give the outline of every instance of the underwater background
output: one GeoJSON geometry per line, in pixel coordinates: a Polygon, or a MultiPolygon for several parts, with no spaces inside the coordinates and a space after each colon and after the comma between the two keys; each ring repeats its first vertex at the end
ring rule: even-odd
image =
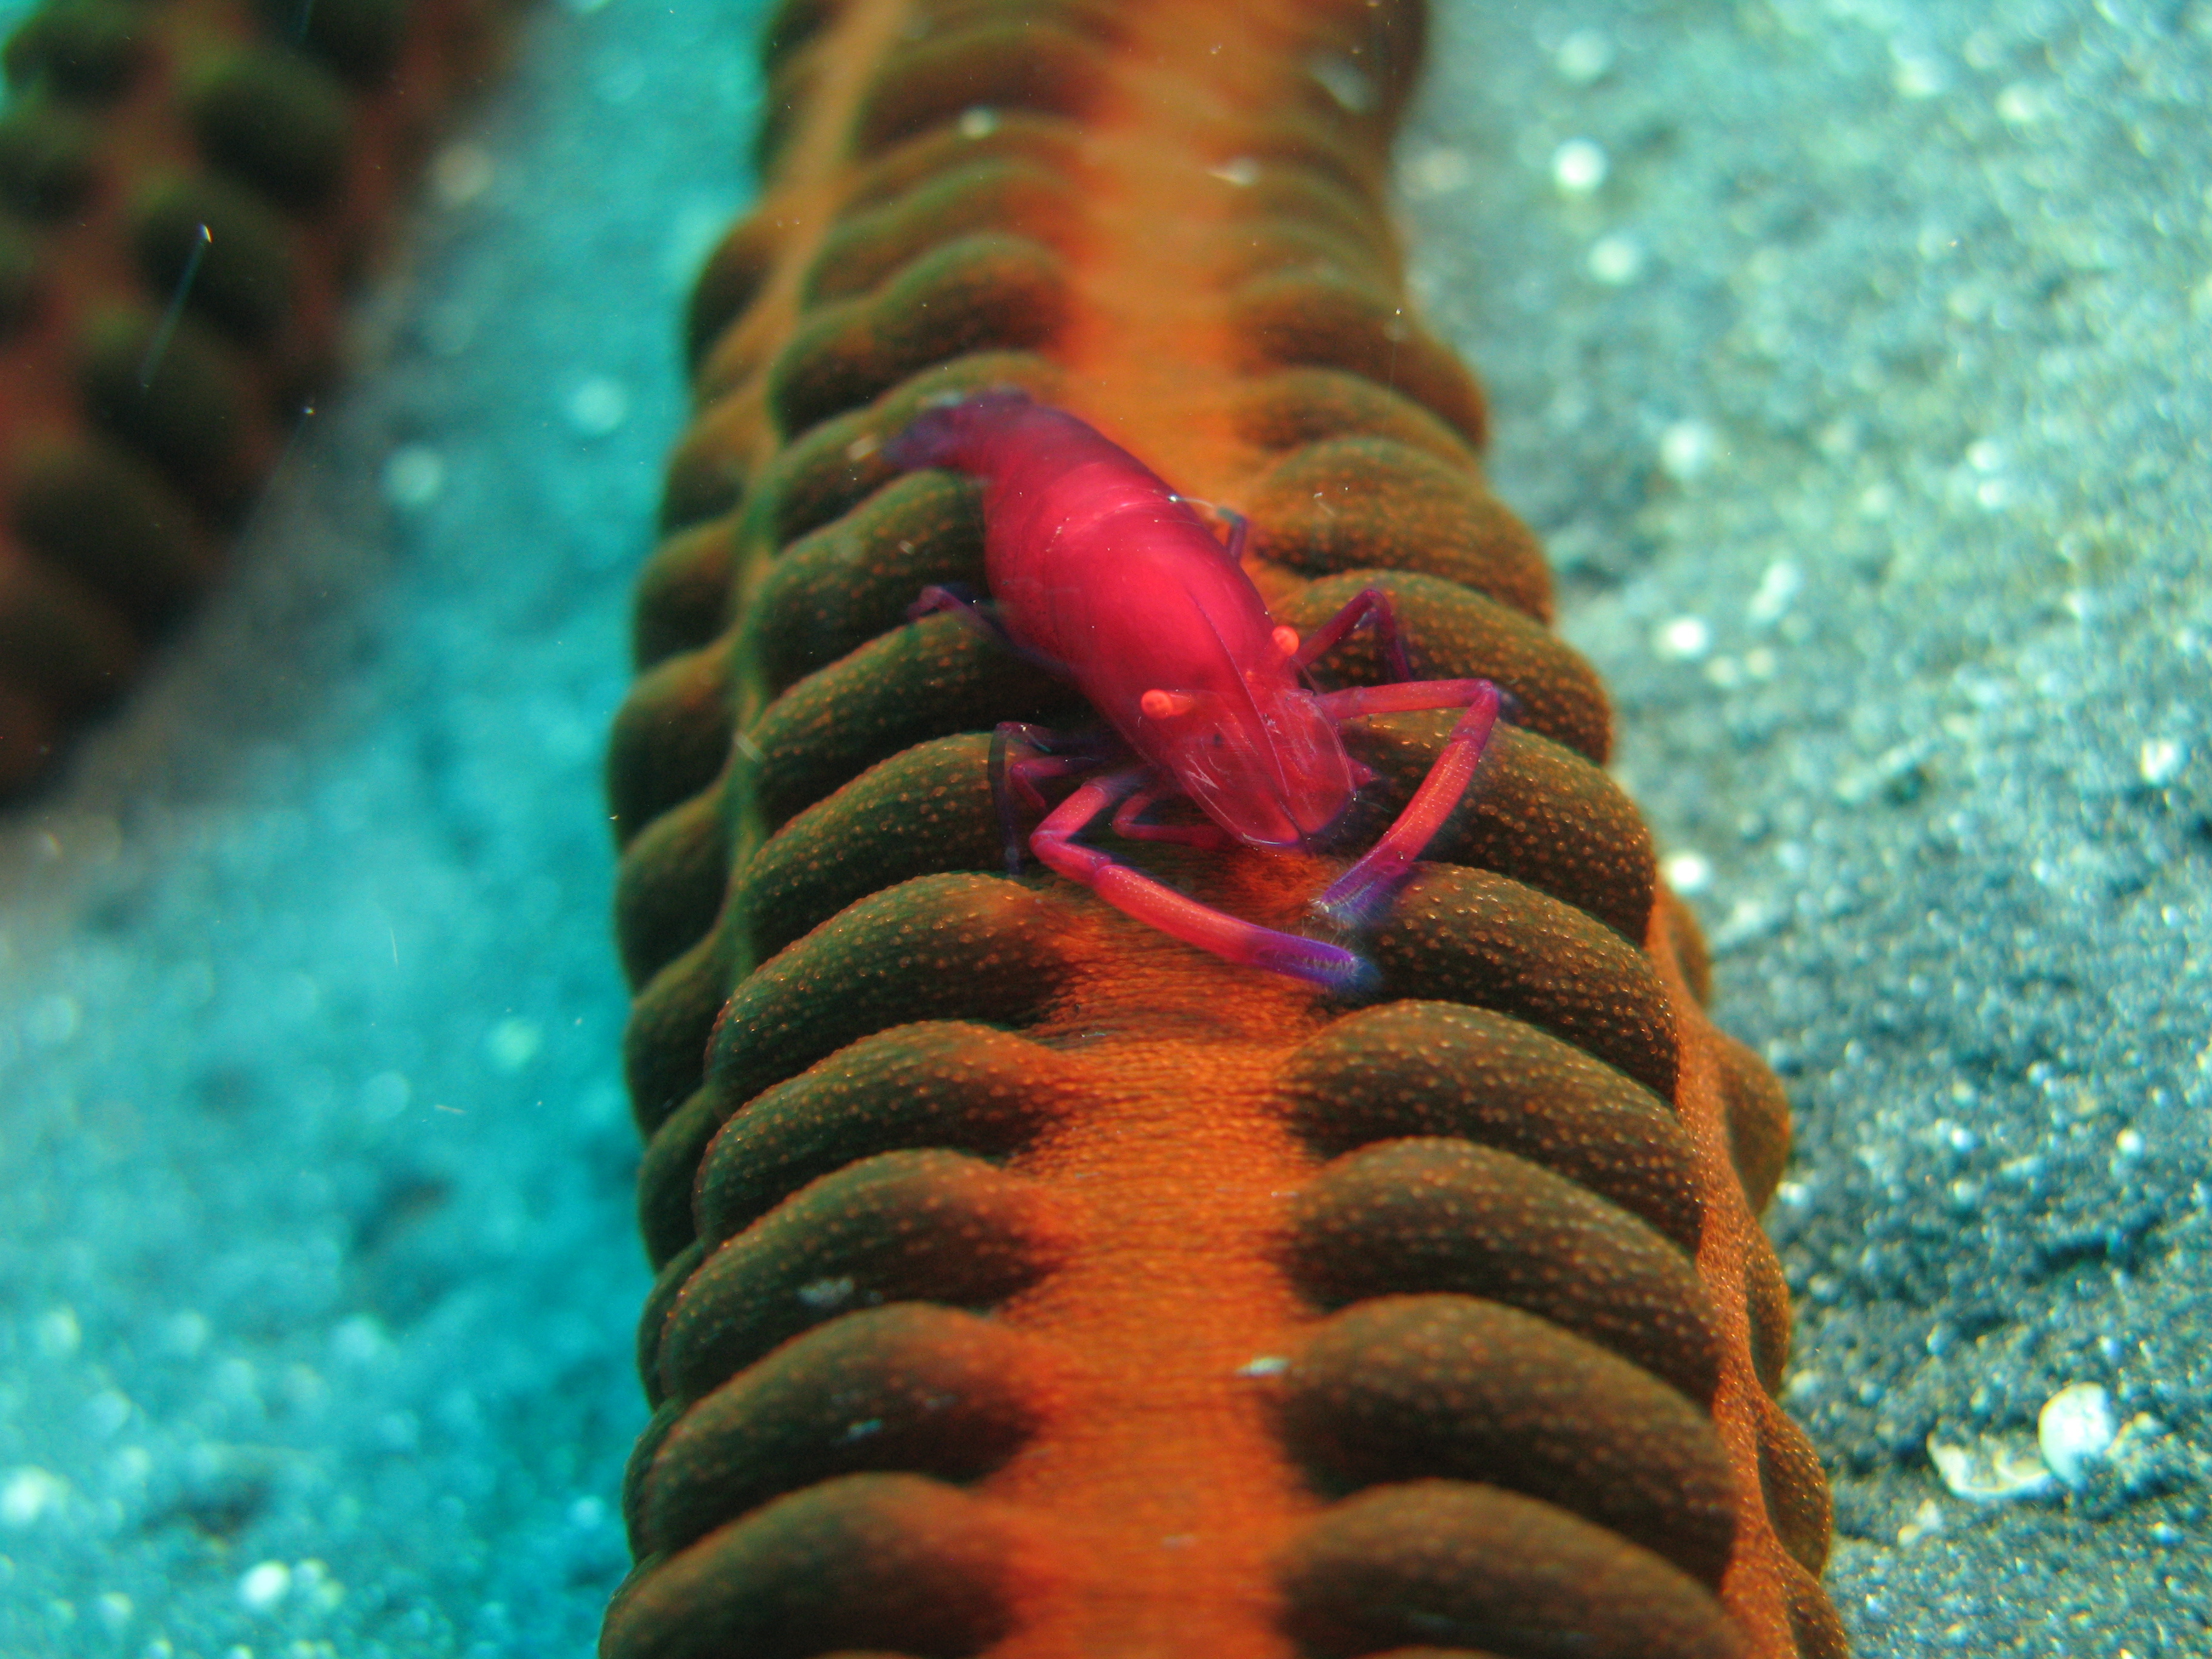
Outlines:
{"type": "MultiPolygon", "coordinates": [[[[1718,1017],[1784,1074],[1797,1115],[1799,1154],[1770,1216],[1801,1310],[1790,1404],[1834,1476],[1839,1535],[1829,1585],[1862,1654],[2212,1656],[2205,1407],[2212,1377],[2212,4],[1802,0],[1525,6],[1440,6],[1426,92],[1400,151],[1417,292],[1492,394],[1498,490],[1545,535],[1562,577],[1564,629],[1613,688],[1622,775],[1714,940],[1718,1017]],[[2036,1435],[2045,1403],[2070,1389],[2072,1441],[2036,1435]]],[[[584,1654],[626,1559],[615,1498],[643,1408],[630,1351],[647,1278],[634,1231],[600,750],[627,679],[628,585],[650,544],[662,457],[683,421],[676,320],[697,259],[747,198],[758,4],[590,0],[526,18],[507,75],[458,121],[356,326],[355,374],[306,420],[221,589],[52,790],[0,825],[0,1654],[222,1659],[584,1654]]]]}

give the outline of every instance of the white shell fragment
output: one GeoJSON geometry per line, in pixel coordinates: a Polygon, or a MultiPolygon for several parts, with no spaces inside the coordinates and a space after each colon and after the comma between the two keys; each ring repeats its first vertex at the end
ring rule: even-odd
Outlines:
{"type": "Polygon", "coordinates": [[[1926,1444],[1929,1455],[1948,1489],[1959,1497],[1982,1503],[2001,1502],[2048,1492],[2054,1479],[2038,1452],[2019,1437],[1989,1437],[1964,1445],[1945,1443],[1930,1436],[1926,1444]]]}
{"type": "Polygon", "coordinates": [[[2160,1445],[2166,1426],[2148,1415],[2139,1415],[2121,1427],[2115,1419],[2111,1395],[2102,1385],[2079,1382],[2057,1391],[2042,1407],[2033,1447],[2022,1432],[1988,1437],[1964,1444],[1946,1443],[1931,1435],[1926,1442],[1928,1455],[1947,1487],[1956,1496],[1986,1503],[2065,1492],[2081,1493],[2095,1484],[2101,1471],[2112,1470],[2124,1491],[2133,1492],[2156,1484],[2162,1468],[2160,1445]]]}
{"type": "Polygon", "coordinates": [[[2043,1462],[2062,1483],[2075,1491],[2084,1487],[2114,1443],[2117,1429],[2107,1390],[2097,1384],[2074,1384],[2056,1393],[2042,1406],[2038,1422],[2038,1445],[2043,1462]]]}

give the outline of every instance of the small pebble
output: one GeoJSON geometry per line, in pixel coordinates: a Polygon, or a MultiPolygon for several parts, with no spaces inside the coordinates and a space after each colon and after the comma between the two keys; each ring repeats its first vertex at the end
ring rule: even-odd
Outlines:
{"type": "Polygon", "coordinates": [[[1893,51],[1893,88],[1902,97],[1916,100],[1936,96],[1947,89],[1948,82],[1941,63],[1932,58],[1912,52],[1893,51]]]}
{"type": "Polygon", "coordinates": [[[1411,194],[1425,197],[1446,194],[1464,187],[1474,178],[1473,162],[1463,150],[1439,146],[1425,151],[1411,161],[1406,167],[1406,185],[1411,194]]]}
{"type": "Polygon", "coordinates": [[[2059,1391],[2045,1402],[2038,1419],[2038,1446],[2046,1467],[2067,1486],[2078,1490],[2087,1485],[2095,1465],[2110,1448],[2118,1434],[2108,1392],[2099,1384],[2075,1384],[2059,1391]]]}
{"type": "Polygon", "coordinates": [[[1674,660],[1686,661],[1702,658],[1711,648],[1711,628],[1702,617],[1686,615],[1670,619],[1660,627],[1655,637],[1655,648],[1660,656],[1674,660]]]}
{"type": "Polygon", "coordinates": [[[429,171],[430,189],[434,198],[441,206],[451,209],[460,207],[481,196],[489,187],[495,174],[495,166],[489,153],[475,145],[463,143],[449,145],[433,160],[429,171]]]}
{"type": "Polygon", "coordinates": [[[1607,286],[1624,286],[1634,281],[1644,270],[1645,254],[1640,243],[1626,234],[1613,234],[1600,238],[1590,248],[1587,260],[1587,268],[1592,278],[1607,286]]]}
{"type": "Polygon", "coordinates": [[[1552,166],[1554,185],[1563,194],[1571,197],[1587,195],[1603,183],[1608,170],[1607,157],[1600,144],[1585,138],[1574,138],[1563,143],[1553,154],[1552,166]]]}
{"type": "Polygon", "coordinates": [[[577,386],[567,400],[566,413],[572,428],[585,436],[605,436],[622,427],[629,411],[629,394],[618,382],[607,377],[599,376],[587,379],[577,386]]]}
{"type": "Polygon", "coordinates": [[[1957,1496],[1981,1503],[2002,1502],[2047,1491],[2052,1474],[2033,1451],[2002,1438],[1985,1438],[1964,1446],[1942,1443],[1931,1435],[1925,1444],[1928,1454],[1947,1488],[1957,1496]]]}
{"type": "Polygon", "coordinates": [[[445,481],[445,465],[436,452],[420,445],[405,445],[394,451],[387,459],[382,477],[383,493],[389,505],[404,509],[418,509],[434,503],[441,493],[445,481]]]}
{"type": "Polygon", "coordinates": [[[47,1358],[65,1358],[76,1353],[82,1344],[82,1333],[80,1322],[73,1309],[67,1306],[59,1306],[51,1310],[40,1318],[35,1329],[35,1340],[40,1352],[47,1358]]]}
{"type": "Polygon", "coordinates": [[[485,1040],[486,1056],[496,1070],[508,1073],[519,1072],[536,1056],[543,1045],[543,1032],[537,1024],[526,1018],[512,1018],[501,1020],[491,1028],[485,1040]]]}
{"type": "Polygon", "coordinates": [[[27,1466],[12,1470],[0,1484],[0,1523],[18,1530],[33,1525],[43,1516],[59,1506],[68,1490],[60,1478],[40,1468],[27,1466]]]}
{"type": "Polygon", "coordinates": [[[248,1608],[256,1612],[268,1612],[283,1601],[291,1588],[292,1575],[290,1568],[283,1563],[271,1560],[261,1562],[247,1571],[238,1582],[239,1600],[248,1608]]]}
{"type": "Polygon", "coordinates": [[[1689,418],[1672,423],[1661,434],[1659,459],[1662,471],[1678,481],[1686,481],[1707,471],[1715,457],[1718,441],[1712,428],[1703,422],[1689,418]]]}
{"type": "Polygon", "coordinates": [[[1803,585],[1802,568],[1790,560],[1777,560],[1768,565],[1758,589],[1746,609],[1751,621],[1763,623],[1776,621],[1786,611],[1803,585]]]}
{"type": "Polygon", "coordinates": [[[1560,43],[1554,53],[1554,64],[1561,77],[1577,86],[1590,85],[1603,77],[1614,62],[1614,50],[1607,35],[1594,27],[1571,32],[1560,43]]]}
{"type": "Polygon", "coordinates": [[[2172,739],[2160,738],[2144,741],[2141,746],[2138,757],[2139,773],[2144,782],[2154,787],[2162,787],[2172,782],[2183,770],[2188,757],[2185,746],[2172,739]]]}

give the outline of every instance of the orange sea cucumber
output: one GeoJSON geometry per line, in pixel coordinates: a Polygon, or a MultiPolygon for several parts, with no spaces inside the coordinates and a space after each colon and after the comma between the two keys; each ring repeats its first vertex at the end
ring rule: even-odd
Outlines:
{"type": "Polygon", "coordinates": [[[4,52],[12,99],[0,122],[0,795],[19,789],[46,772],[67,728],[119,691],[149,641],[214,574],[222,536],[249,503],[337,348],[340,292],[372,250],[436,117],[487,64],[495,6],[480,0],[55,0],[19,27],[4,52]]]}
{"type": "MultiPolygon", "coordinates": [[[[607,1659],[884,1653],[1020,1659],[1841,1655],[1844,1639],[1817,1580],[1829,1524],[1818,1461],[1772,1401],[1788,1344],[1787,1294],[1756,1219],[1786,1155],[1787,1112],[1771,1076],[1704,1018],[1702,946],[1656,875],[1647,832],[1603,772],[1610,718],[1592,672],[1547,631],[1550,588],[1536,543],[1482,483],[1483,404],[1458,361],[1408,317],[1382,198],[1388,142],[1412,83],[1425,19],[1414,1],[798,0],[770,29],[766,195],[709,262],[690,319],[699,414],[669,474],[665,541],[643,578],[636,641],[644,673],[618,721],[609,768],[623,859],[617,923],[636,998],[627,1054],[645,1153],[641,1218],[659,1279],[641,1328],[641,1366],[656,1414],[633,1460],[625,1504],[638,1563],[605,1623],[607,1659]],[[1182,947],[1058,880],[1003,876],[984,735],[1000,719],[1079,720],[1065,686],[943,617],[901,621],[923,585],[976,579],[981,552],[973,487],[945,473],[896,477],[879,453],[929,396],[1012,383],[1080,414],[1184,489],[1252,517],[1255,575],[1278,617],[1308,629],[1370,583],[1393,594],[1417,674],[1495,678],[1522,709],[1370,945],[1388,1000],[1358,1009],[1182,947]]],[[[1235,914],[1285,926],[1339,867],[1330,860],[1144,844],[1116,850],[1235,914]]],[[[1346,838],[1364,846],[1434,759],[1449,715],[1370,720],[1358,752],[1378,773],[1346,838]]]]}

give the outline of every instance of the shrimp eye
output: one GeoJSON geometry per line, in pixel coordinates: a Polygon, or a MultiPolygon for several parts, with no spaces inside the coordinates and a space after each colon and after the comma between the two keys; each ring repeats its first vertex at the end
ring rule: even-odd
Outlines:
{"type": "Polygon", "coordinates": [[[1275,649],[1285,659],[1296,655],[1300,645],[1300,638],[1296,629],[1285,624],[1273,628],[1271,638],[1275,649]]]}
{"type": "Polygon", "coordinates": [[[1197,698],[1191,693],[1154,689],[1145,691],[1139,700],[1139,710],[1146,717],[1155,720],[1164,720],[1187,714],[1195,707],[1197,698]]]}

